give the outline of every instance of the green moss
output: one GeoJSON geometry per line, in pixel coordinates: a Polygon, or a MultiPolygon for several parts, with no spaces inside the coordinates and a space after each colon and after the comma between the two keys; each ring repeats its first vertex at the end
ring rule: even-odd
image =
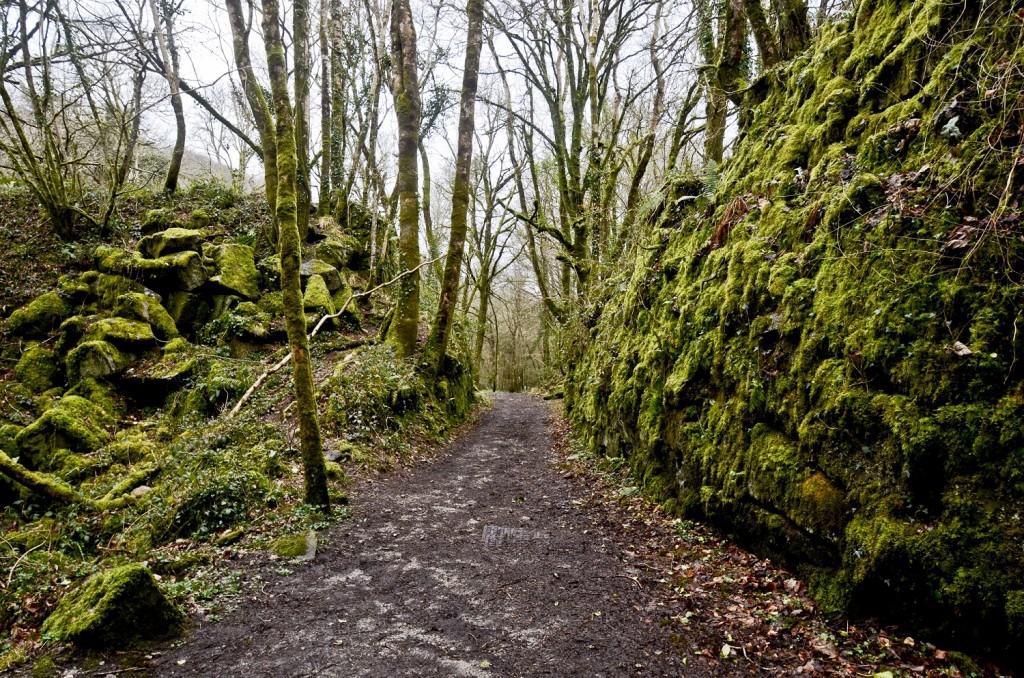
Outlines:
{"type": "Polygon", "coordinates": [[[193,210],[189,216],[189,223],[192,228],[197,229],[205,228],[209,226],[213,223],[214,219],[208,210],[200,208],[199,209],[193,210]]]}
{"type": "Polygon", "coordinates": [[[51,641],[71,642],[84,647],[121,648],[136,640],[165,637],[179,631],[183,620],[181,615],[166,599],[150,571],[142,564],[129,564],[93,575],[78,588],[64,596],[53,613],[46,619],[41,631],[44,639],[51,641]]]}
{"type": "Polygon", "coordinates": [[[564,334],[567,408],[595,455],[621,457],[645,492],[683,512],[712,519],[760,551],[778,556],[812,578],[812,589],[828,609],[858,609],[988,650],[1007,652],[1014,642],[1006,606],[1010,592],[1024,590],[1024,519],[1015,508],[1024,504],[1024,372],[1017,356],[1024,355],[1019,309],[1024,305],[1024,242],[965,229],[1003,210],[1022,220],[1019,208],[1002,202],[1018,141],[993,151],[994,130],[1018,128],[1019,115],[997,105],[970,103],[961,92],[997,92],[1024,87],[1024,76],[1008,64],[1024,57],[1009,2],[955,7],[939,0],[916,3],[863,0],[852,23],[827,26],[809,51],[766,75],[747,92],[752,102],[732,158],[714,176],[715,200],[706,210],[664,207],[650,216],[652,249],[637,250],[634,265],[590,299],[599,314],[592,327],[570,323],[564,334]],[[706,247],[717,227],[743,204],[721,248],[706,247]],[[959,140],[940,133],[956,111],[963,114],[959,140]]]}
{"type": "Polygon", "coordinates": [[[319,275],[313,275],[307,281],[303,299],[304,308],[308,311],[316,311],[329,314],[334,312],[335,310],[329,289],[323,278],[319,275]]]}
{"type": "Polygon", "coordinates": [[[154,209],[147,212],[144,217],[140,227],[143,234],[150,234],[168,229],[179,225],[179,221],[172,209],[154,209]]]}
{"type": "Polygon", "coordinates": [[[24,306],[14,311],[4,324],[5,331],[20,336],[44,336],[59,326],[62,321],[72,314],[72,309],[62,296],[54,291],[40,295],[24,306]]]}
{"type": "Polygon", "coordinates": [[[153,259],[147,259],[137,252],[129,252],[120,248],[101,245],[94,250],[97,267],[101,272],[129,277],[139,277],[145,284],[162,289],[194,290],[204,284],[210,277],[203,263],[202,255],[194,251],[186,251],[170,254],[153,259]]]}
{"type": "Polygon", "coordinates": [[[310,280],[314,277],[320,277],[330,292],[336,291],[342,287],[343,281],[338,269],[324,261],[317,259],[303,261],[300,271],[301,279],[308,288],[310,280]]]}
{"type": "Polygon", "coordinates": [[[303,532],[276,538],[270,545],[270,551],[277,556],[284,558],[299,558],[307,555],[307,533],[303,532]]]}
{"type": "Polygon", "coordinates": [[[130,292],[119,296],[114,310],[115,315],[148,323],[156,337],[162,341],[168,341],[178,336],[179,332],[175,323],[168,312],[161,303],[159,298],[142,293],[130,292]]]}
{"type": "Polygon", "coordinates": [[[112,417],[105,411],[85,398],[75,395],[67,395],[34,422],[20,431],[16,438],[17,449],[27,467],[39,470],[50,470],[65,462],[63,452],[86,453],[96,451],[110,440],[109,430],[113,424],[112,417]]]}
{"type": "Polygon", "coordinates": [[[69,384],[74,384],[84,379],[93,378],[103,378],[118,374],[126,368],[130,362],[129,358],[109,342],[101,340],[89,340],[81,343],[68,353],[66,360],[66,368],[69,384]]]}
{"type": "Polygon", "coordinates": [[[61,367],[54,352],[40,345],[34,345],[25,350],[15,367],[15,376],[23,384],[35,392],[43,392],[57,384],[61,373],[61,367]]]}
{"type": "Polygon", "coordinates": [[[330,237],[316,244],[314,250],[316,259],[329,264],[339,271],[346,269],[353,269],[359,265],[364,254],[362,245],[354,236],[343,236],[330,237]]]}
{"type": "Polygon", "coordinates": [[[186,251],[198,251],[205,234],[198,230],[174,227],[169,229],[148,235],[142,238],[137,245],[138,250],[145,258],[155,259],[165,255],[186,251]]]}
{"type": "Polygon", "coordinates": [[[248,299],[256,299],[260,296],[259,277],[256,267],[252,247],[236,243],[228,243],[216,247],[213,251],[213,257],[216,264],[217,274],[210,280],[230,292],[248,299]]]}
{"type": "MultiPolygon", "coordinates": [[[[86,341],[105,341],[121,349],[129,351],[140,351],[155,345],[156,337],[151,326],[147,322],[119,317],[109,317],[98,320],[89,327],[85,336],[86,341]]],[[[85,375],[89,376],[104,376],[102,375],[85,375]]]]}

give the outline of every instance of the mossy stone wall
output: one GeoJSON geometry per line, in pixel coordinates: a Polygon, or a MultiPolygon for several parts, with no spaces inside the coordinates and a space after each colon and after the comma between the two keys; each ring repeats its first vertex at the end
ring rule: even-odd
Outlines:
{"type": "Polygon", "coordinates": [[[646,491],[677,513],[709,518],[758,550],[780,557],[805,574],[823,607],[877,614],[967,646],[1009,654],[1023,642],[1024,548],[1024,241],[1019,201],[1024,177],[1019,161],[1024,130],[1021,21],[1009,2],[861,0],[850,19],[824,27],[813,48],[751,84],[741,140],[720,175],[675,177],[665,185],[632,270],[599,292],[595,312],[572,328],[581,338],[565,388],[569,412],[595,452],[626,458],[646,491]],[[705,192],[691,200],[695,183],[705,192]]]}

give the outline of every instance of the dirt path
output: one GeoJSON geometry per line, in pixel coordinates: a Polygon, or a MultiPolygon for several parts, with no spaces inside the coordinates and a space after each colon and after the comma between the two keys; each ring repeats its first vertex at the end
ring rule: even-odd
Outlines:
{"type": "Polygon", "coordinates": [[[685,670],[674,651],[659,606],[643,573],[626,565],[610,530],[598,526],[574,498],[571,483],[555,468],[547,403],[529,397],[499,394],[475,428],[453,444],[438,461],[409,470],[358,492],[353,499],[353,520],[333,530],[315,561],[276,581],[222,621],[198,629],[184,644],[158,658],[157,674],[172,676],[559,676],[694,675],[693,666],[685,670]]]}

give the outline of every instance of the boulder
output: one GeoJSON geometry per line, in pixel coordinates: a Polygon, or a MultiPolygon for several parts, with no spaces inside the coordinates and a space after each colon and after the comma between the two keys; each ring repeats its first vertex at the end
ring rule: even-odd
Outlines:
{"type": "Polygon", "coordinates": [[[335,308],[331,296],[329,289],[323,277],[317,275],[313,275],[308,279],[303,299],[303,307],[308,311],[316,311],[329,314],[334,312],[335,308]]]}
{"type": "Polygon", "coordinates": [[[315,257],[333,266],[339,270],[352,267],[352,263],[359,258],[363,248],[355,237],[340,235],[335,235],[317,243],[314,248],[315,257]]]}
{"type": "Polygon", "coordinates": [[[256,268],[253,249],[249,246],[236,243],[226,243],[213,249],[213,258],[215,262],[217,273],[210,281],[232,293],[251,300],[260,297],[259,276],[256,268]]]}
{"type": "Polygon", "coordinates": [[[166,255],[186,251],[198,251],[205,234],[199,230],[173,227],[162,231],[148,235],[139,241],[137,249],[145,258],[154,259],[166,255]]]}
{"type": "Polygon", "coordinates": [[[114,423],[113,418],[106,411],[87,399],[76,395],[66,395],[34,422],[20,431],[15,438],[15,444],[26,465],[39,470],[48,470],[58,465],[60,451],[65,450],[75,453],[88,453],[96,450],[111,440],[108,430],[114,423]]]}
{"type": "Polygon", "coordinates": [[[155,209],[147,212],[139,228],[143,234],[150,234],[165,230],[179,225],[180,221],[171,209],[155,209]]]}
{"type": "Polygon", "coordinates": [[[130,359],[109,342],[99,339],[95,339],[82,342],[68,353],[65,362],[69,384],[74,384],[83,379],[108,377],[119,373],[130,363],[130,359]]]}
{"type": "Polygon", "coordinates": [[[303,262],[300,269],[300,276],[303,282],[308,284],[308,280],[313,276],[320,276],[326,284],[328,290],[333,292],[339,289],[343,283],[340,273],[335,267],[328,263],[317,259],[311,259],[303,262]]]}
{"type": "Polygon", "coordinates": [[[339,319],[358,328],[362,321],[361,315],[358,304],[355,300],[349,301],[353,295],[353,290],[347,283],[332,294],[332,300],[335,311],[345,308],[345,312],[341,315],[339,319]]]}
{"type": "Polygon", "coordinates": [[[156,337],[162,341],[168,341],[180,335],[173,319],[156,296],[142,293],[132,292],[119,296],[114,311],[116,315],[141,321],[148,323],[156,337]]]}
{"type": "Polygon", "coordinates": [[[88,271],[79,276],[79,282],[89,285],[90,293],[90,299],[95,300],[97,308],[109,309],[114,307],[119,297],[126,293],[144,293],[148,290],[140,283],[120,275],[104,273],[97,271],[88,271]]]}
{"type": "Polygon", "coordinates": [[[62,296],[55,291],[50,291],[39,296],[24,306],[14,311],[4,324],[6,331],[12,334],[22,336],[44,336],[58,327],[63,320],[72,314],[72,308],[62,296]]]}
{"type": "Polygon", "coordinates": [[[34,345],[25,350],[15,367],[15,377],[23,384],[33,391],[38,393],[46,391],[56,385],[59,379],[61,368],[56,355],[53,351],[39,345],[34,345]]]}
{"type": "Polygon", "coordinates": [[[89,327],[85,336],[86,340],[100,340],[108,342],[123,350],[134,351],[143,350],[152,346],[156,343],[156,338],[150,325],[146,322],[119,317],[110,317],[98,320],[89,327]]]}
{"type": "Polygon", "coordinates": [[[197,360],[191,349],[191,345],[183,339],[179,338],[168,343],[160,356],[135,364],[125,370],[121,378],[129,384],[140,388],[151,389],[161,397],[166,396],[168,392],[183,385],[195,372],[197,360]]]}
{"type": "Polygon", "coordinates": [[[97,267],[101,272],[141,278],[148,286],[164,289],[190,290],[197,289],[210,278],[199,252],[191,251],[178,252],[153,259],[147,259],[137,252],[129,252],[121,248],[100,245],[95,252],[97,267]]]}
{"type": "Polygon", "coordinates": [[[183,619],[179,611],[167,600],[150,571],[143,564],[129,564],[95,574],[76,589],[63,597],[54,611],[46,620],[41,629],[43,638],[49,641],[70,642],[83,647],[110,648],[123,647],[135,640],[146,640],[169,636],[180,630],[183,619]]]}

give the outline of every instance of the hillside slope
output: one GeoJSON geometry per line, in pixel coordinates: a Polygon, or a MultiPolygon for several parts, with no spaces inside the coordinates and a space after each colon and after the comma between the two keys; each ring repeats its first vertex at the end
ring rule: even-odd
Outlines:
{"type": "Polygon", "coordinates": [[[759,550],[781,557],[804,574],[823,607],[881,615],[959,643],[1008,656],[1024,639],[1024,242],[1019,201],[1024,175],[1021,146],[1024,129],[1024,13],[1015,2],[862,0],[849,20],[825,27],[812,50],[751,84],[740,142],[719,177],[679,176],[667,185],[632,271],[603,292],[566,389],[568,409],[592,448],[607,455],[625,457],[645,488],[678,513],[708,518],[759,550]]]}

